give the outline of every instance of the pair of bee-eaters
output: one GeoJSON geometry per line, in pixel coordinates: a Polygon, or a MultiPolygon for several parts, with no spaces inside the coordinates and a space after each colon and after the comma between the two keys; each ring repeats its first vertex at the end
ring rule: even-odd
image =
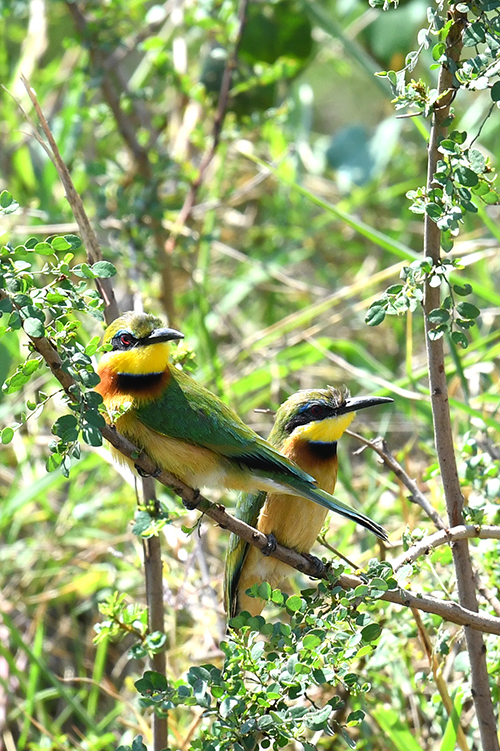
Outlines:
{"type": "MultiPolygon", "coordinates": [[[[153,315],[129,312],[114,321],[106,330],[103,341],[112,347],[102,356],[98,369],[101,381],[97,388],[110,414],[128,402],[128,408],[116,421],[116,428],[142,450],[161,468],[171,473],[193,488],[208,487],[235,489],[245,493],[238,504],[237,515],[267,535],[272,543],[277,542],[307,554],[320,531],[328,509],[362,525],[382,539],[388,539],[384,529],[366,516],[333,497],[337,474],[337,442],[353,420],[356,410],[392,401],[388,398],[371,396],[352,398],[344,391],[331,388],[298,392],[289,398],[278,411],[268,442],[243,423],[231,408],[193,379],[169,363],[169,341],[183,339],[181,332],[163,326],[161,320],[153,315]]],[[[268,557],[232,534],[226,561],[225,598],[228,617],[244,609],[254,614],[261,612],[264,602],[244,594],[253,584],[268,581],[274,588],[289,574],[290,568],[276,559],[268,557]]],[[[122,455],[115,452],[118,459],[126,461],[122,455]]]]}

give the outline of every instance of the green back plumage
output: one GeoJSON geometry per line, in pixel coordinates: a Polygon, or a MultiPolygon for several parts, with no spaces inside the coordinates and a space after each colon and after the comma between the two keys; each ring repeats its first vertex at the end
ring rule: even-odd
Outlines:
{"type": "Polygon", "coordinates": [[[256,474],[287,482],[298,487],[304,484],[315,483],[314,479],[277,451],[261,438],[238,417],[235,412],[218,398],[187,375],[173,367],[170,367],[171,378],[167,387],[161,396],[152,402],[138,406],[134,413],[142,423],[161,434],[212,450],[219,454],[235,461],[256,474]]]}

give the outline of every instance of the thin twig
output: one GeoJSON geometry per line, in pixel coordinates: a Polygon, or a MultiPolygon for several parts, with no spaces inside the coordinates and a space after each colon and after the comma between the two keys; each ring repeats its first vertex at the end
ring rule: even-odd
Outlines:
{"type": "Polygon", "coordinates": [[[431,535],[424,538],[413,545],[406,551],[397,558],[391,561],[393,567],[396,572],[403,564],[412,563],[422,556],[427,555],[434,549],[444,544],[466,539],[496,539],[500,540],[500,526],[492,525],[477,526],[473,525],[459,525],[449,529],[441,530],[431,535]]]}
{"type": "MultiPolygon", "coordinates": [[[[102,253],[97,238],[84,209],[82,201],[74,186],[70,173],[60,154],[58,147],[46,120],[35,93],[25,78],[21,76],[24,85],[32,102],[49,145],[45,148],[58,173],[60,179],[65,191],[66,197],[78,224],[89,261],[92,264],[102,259],[102,253]]],[[[112,287],[109,279],[96,279],[95,282],[101,296],[105,302],[106,320],[110,322],[119,315],[118,308],[112,287]]]]}
{"type": "Polygon", "coordinates": [[[228,56],[223,73],[217,107],[214,119],[211,144],[205,153],[201,161],[197,177],[191,184],[170,236],[165,245],[166,256],[171,256],[175,248],[178,235],[188,219],[194,206],[197,193],[203,181],[208,167],[213,159],[219,144],[228,103],[233,71],[236,67],[239,47],[246,19],[247,7],[250,0],[240,0],[238,11],[238,27],[232,53],[228,56]]]}
{"type": "Polygon", "coordinates": [[[439,529],[446,529],[446,524],[418,487],[417,483],[411,479],[404,469],[395,458],[388,450],[385,441],[382,437],[378,437],[372,440],[368,440],[361,435],[347,429],[346,433],[372,449],[377,453],[384,463],[408,489],[410,492],[410,500],[418,504],[432,520],[439,529]]]}
{"type": "Polygon", "coordinates": [[[467,741],[464,731],[460,723],[460,719],[457,715],[453,702],[449,694],[447,684],[442,674],[442,670],[432,646],[431,640],[419,612],[417,608],[412,608],[412,612],[416,622],[419,635],[427,655],[432,673],[448,717],[451,721],[455,720],[456,726],[457,743],[462,751],[469,751],[469,747],[467,741]]]}
{"type": "MultiPolygon", "coordinates": [[[[432,310],[440,307],[440,288],[431,286],[427,279],[424,293],[425,333],[431,400],[437,456],[440,468],[449,522],[450,527],[461,524],[464,501],[461,491],[455,456],[444,357],[443,338],[431,339],[429,335],[436,324],[429,323],[429,315],[432,310]]],[[[481,632],[466,627],[465,634],[471,670],[471,689],[482,743],[483,751],[500,751],[497,733],[496,722],[489,681],[485,644],[481,632]]],[[[445,63],[440,69],[438,84],[438,99],[441,106],[434,110],[428,148],[427,189],[431,191],[440,155],[438,150],[441,140],[447,133],[446,122],[455,91],[453,75],[445,63]]],[[[463,539],[454,543],[452,550],[460,605],[471,611],[477,611],[478,607],[472,565],[467,540],[463,539]]],[[[462,32],[468,16],[460,13],[453,4],[448,12],[452,23],[447,39],[446,56],[456,64],[459,60],[463,45],[462,32]]],[[[424,241],[423,256],[432,258],[435,266],[441,263],[440,241],[442,232],[427,213],[424,220],[424,241]]]]}

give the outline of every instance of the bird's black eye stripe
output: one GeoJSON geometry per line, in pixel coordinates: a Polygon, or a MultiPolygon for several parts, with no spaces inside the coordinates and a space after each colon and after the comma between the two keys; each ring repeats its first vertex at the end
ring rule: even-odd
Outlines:
{"type": "Polygon", "coordinates": [[[137,345],[138,340],[128,331],[124,330],[120,330],[113,336],[112,341],[113,350],[127,350],[137,345]]]}
{"type": "Polygon", "coordinates": [[[322,420],[336,415],[337,413],[338,407],[318,402],[314,402],[304,406],[299,413],[294,415],[287,423],[285,427],[286,432],[291,434],[295,428],[313,422],[322,420]]]}

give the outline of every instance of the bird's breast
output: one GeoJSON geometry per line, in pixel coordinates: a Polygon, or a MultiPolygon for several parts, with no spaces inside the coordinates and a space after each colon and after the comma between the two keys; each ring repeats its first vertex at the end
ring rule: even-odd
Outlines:
{"type": "Polygon", "coordinates": [[[116,409],[128,400],[136,405],[159,398],[168,385],[171,376],[167,367],[164,371],[141,373],[116,372],[111,366],[103,365],[98,368],[98,373],[101,379],[95,390],[102,395],[105,404],[108,409],[116,409]]]}
{"type": "MultiPolygon", "coordinates": [[[[261,510],[258,522],[258,529],[266,534],[273,533],[279,542],[300,552],[309,552],[321,530],[328,511],[323,507],[302,497],[270,492],[261,510]]],[[[295,440],[285,443],[281,448],[282,452],[316,480],[319,487],[329,493],[334,493],[337,476],[337,465],[336,442],[315,442],[295,440]]]]}

